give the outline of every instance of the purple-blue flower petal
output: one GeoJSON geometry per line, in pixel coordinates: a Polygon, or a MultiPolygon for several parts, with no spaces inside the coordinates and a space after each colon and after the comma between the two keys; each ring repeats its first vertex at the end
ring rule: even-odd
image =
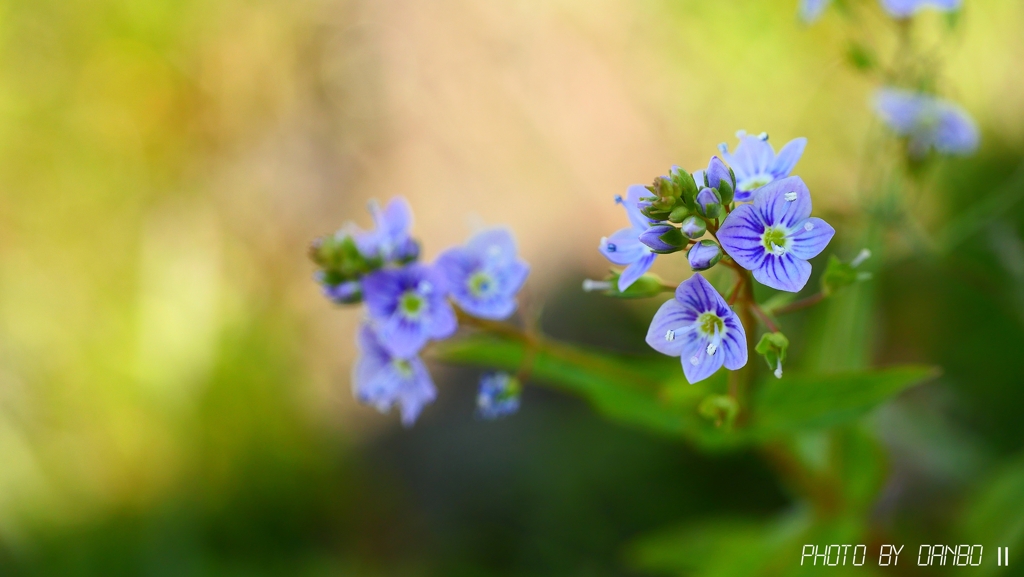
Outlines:
{"type": "Polygon", "coordinates": [[[722,352],[724,356],[724,366],[730,370],[737,370],[743,367],[747,363],[748,357],[747,345],[745,331],[742,324],[736,315],[732,315],[724,318],[724,322],[726,326],[726,332],[723,338],[722,352]]]}
{"type": "Polygon", "coordinates": [[[648,252],[637,260],[629,265],[622,271],[617,284],[620,292],[624,291],[649,270],[653,264],[657,255],[651,252],[648,252]]]}
{"type": "Polygon", "coordinates": [[[796,175],[772,182],[761,188],[754,198],[753,206],[764,223],[770,226],[783,226],[790,229],[797,223],[809,217],[812,209],[810,193],[801,178],[796,175]]]}
{"type": "MultiPolygon", "coordinates": [[[[715,156],[710,161],[706,173],[706,175],[709,187],[718,189],[722,180],[728,181],[730,185],[736,184],[731,181],[731,175],[729,170],[719,157],[715,156]]],[[[699,189],[703,187],[702,183],[698,188],[699,189]]]]}
{"type": "Polygon", "coordinates": [[[652,320],[645,340],[653,349],[663,354],[671,356],[680,356],[686,343],[698,339],[698,334],[694,331],[681,335],[673,340],[668,340],[664,337],[668,331],[691,325],[697,318],[699,314],[695,308],[684,306],[676,297],[664,303],[656,313],[652,320]]]}
{"type": "Polygon", "coordinates": [[[807,140],[804,136],[792,140],[785,145],[779,152],[774,161],[770,170],[771,174],[777,179],[788,176],[795,166],[801,157],[807,144],[807,140]]]}
{"type": "Polygon", "coordinates": [[[759,212],[752,204],[737,206],[726,218],[718,232],[717,237],[726,253],[738,264],[745,269],[752,270],[761,263],[765,249],[762,243],[762,238],[766,225],[759,212]]]}
{"type": "Polygon", "coordinates": [[[651,192],[647,190],[645,186],[641,185],[632,185],[628,187],[626,197],[624,201],[624,206],[631,224],[633,228],[640,231],[644,230],[654,222],[641,212],[639,204],[642,197],[646,197],[653,196],[651,192]]]}
{"type": "Polygon", "coordinates": [[[799,292],[806,284],[810,276],[812,267],[809,263],[794,256],[787,252],[780,256],[766,252],[760,264],[751,271],[757,281],[774,289],[791,292],[799,292]]]}
{"type": "Polygon", "coordinates": [[[788,253],[799,259],[808,260],[820,254],[828,244],[835,234],[834,228],[822,219],[815,217],[811,217],[800,223],[788,238],[789,242],[787,249],[788,253]]]}
{"type": "Polygon", "coordinates": [[[424,406],[433,401],[436,396],[436,390],[427,369],[421,360],[415,357],[404,360],[393,358],[381,343],[379,337],[370,326],[364,325],[357,335],[360,353],[352,371],[352,385],[354,396],[362,403],[370,405],[382,412],[387,412],[395,404],[399,404],[403,424],[408,427],[412,425],[424,406]]]}
{"type": "Polygon", "coordinates": [[[627,265],[635,262],[646,255],[651,254],[650,249],[639,240],[639,235],[642,231],[632,228],[625,228],[617,231],[609,237],[603,239],[598,250],[611,262],[618,265],[627,265]]]}

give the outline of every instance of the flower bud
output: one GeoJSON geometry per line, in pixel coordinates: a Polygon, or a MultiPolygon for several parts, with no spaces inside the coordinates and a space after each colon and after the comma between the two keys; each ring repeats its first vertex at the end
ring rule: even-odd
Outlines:
{"type": "Polygon", "coordinates": [[[704,235],[706,231],[706,223],[702,218],[692,215],[683,220],[680,224],[680,230],[683,235],[691,239],[697,239],[704,235]]]}
{"type": "Polygon", "coordinates": [[[715,156],[710,160],[707,170],[705,172],[705,179],[707,187],[718,189],[721,191],[720,185],[724,181],[732,188],[734,188],[734,183],[729,169],[719,157],[715,156]]]}
{"type": "Polygon", "coordinates": [[[702,215],[709,218],[718,218],[721,213],[721,198],[715,189],[706,187],[699,192],[696,198],[696,207],[698,212],[702,215]]]}
{"type": "MultiPolygon", "coordinates": [[[[338,304],[354,304],[362,301],[362,289],[360,281],[344,281],[335,285],[323,284],[323,293],[329,299],[338,304]]],[[[318,277],[323,277],[321,273],[318,277]]]]}
{"type": "Polygon", "coordinates": [[[681,198],[684,204],[692,207],[699,188],[693,177],[683,169],[674,165],[670,171],[670,177],[679,190],[681,198]]]}
{"type": "Polygon", "coordinates": [[[673,209],[669,215],[668,220],[675,223],[680,223],[693,213],[690,208],[685,205],[678,205],[673,209]]]}
{"type": "Polygon", "coordinates": [[[716,264],[722,258],[723,254],[719,245],[714,240],[702,240],[691,247],[687,254],[688,261],[691,267],[694,271],[701,271],[709,269],[716,264]]]}
{"type": "Polygon", "coordinates": [[[782,332],[775,332],[773,333],[765,333],[755,348],[756,352],[764,357],[769,367],[777,378],[781,378],[783,373],[782,368],[782,364],[785,359],[789,344],[788,340],[782,332]]]}
{"type": "Polygon", "coordinates": [[[679,229],[672,225],[668,224],[655,224],[648,228],[645,232],[640,235],[639,240],[650,248],[654,252],[661,254],[666,254],[676,252],[683,249],[689,241],[682,234],[679,229]]]}

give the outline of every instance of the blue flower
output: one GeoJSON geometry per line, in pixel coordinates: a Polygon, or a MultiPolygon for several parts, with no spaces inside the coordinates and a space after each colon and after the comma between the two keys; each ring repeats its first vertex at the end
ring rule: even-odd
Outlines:
{"type": "Polygon", "coordinates": [[[417,264],[413,264],[399,269],[381,269],[366,276],[363,281],[364,298],[369,312],[370,318],[384,348],[394,357],[408,359],[416,355],[429,339],[442,339],[452,335],[458,327],[455,314],[446,298],[447,290],[444,278],[435,268],[417,264]]]}
{"type": "Polygon", "coordinates": [[[908,137],[910,154],[915,157],[924,156],[931,147],[944,154],[968,154],[976,150],[979,142],[979,135],[977,127],[967,112],[957,105],[930,95],[893,88],[881,88],[876,94],[874,100],[874,108],[887,125],[900,135],[908,137]]]}
{"type": "Polygon", "coordinates": [[[619,291],[623,292],[652,267],[656,254],[638,239],[654,222],[640,212],[640,198],[652,195],[643,185],[633,185],[628,188],[626,199],[617,198],[625,207],[631,226],[617,231],[610,236],[601,239],[599,250],[608,260],[617,265],[626,266],[618,280],[619,291]]]}
{"type": "Polygon", "coordinates": [[[908,18],[920,10],[929,7],[942,11],[951,11],[959,8],[961,4],[961,0],[881,0],[882,7],[892,16],[896,18],[908,18]]]}
{"type": "Polygon", "coordinates": [[[507,229],[497,228],[481,232],[472,237],[465,246],[449,249],[438,258],[436,265],[447,281],[450,296],[462,310],[476,317],[493,320],[505,319],[513,314],[517,306],[515,297],[525,281],[529,272],[529,266],[517,257],[515,240],[507,229]]]}
{"type": "Polygon", "coordinates": [[[513,414],[518,411],[520,404],[520,395],[521,389],[517,380],[505,372],[487,373],[481,378],[477,398],[477,413],[482,419],[493,420],[513,414]]]}
{"type": "Polygon", "coordinates": [[[813,23],[819,19],[830,2],[832,0],[801,0],[799,11],[800,18],[807,24],[813,23]]]}
{"type": "Polygon", "coordinates": [[[779,179],[786,177],[792,170],[802,155],[807,142],[805,137],[796,138],[785,145],[776,156],[773,146],[768,143],[768,135],[763,133],[758,136],[747,135],[745,131],[739,131],[736,136],[741,140],[734,152],[730,153],[725,143],[718,145],[722,155],[732,168],[736,178],[736,201],[749,201],[757,189],[779,179]]]}
{"type": "Polygon", "coordinates": [[[436,397],[436,389],[424,364],[418,357],[398,358],[390,354],[371,327],[364,324],[357,335],[360,354],[353,369],[352,378],[353,393],[360,402],[374,407],[384,414],[394,405],[399,404],[402,423],[407,427],[413,425],[424,406],[434,401],[436,397]]]}
{"type": "Polygon", "coordinates": [[[412,225],[412,211],[407,201],[402,197],[394,197],[383,210],[375,201],[370,201],[369,208],[375,225],[373,230],[359,232],[355,238],[360,251],[366,258],[380,258],[386,262],[407,262],[418,259],[419,253],[419,246],[410,236],[409,232],[412,225]]]}
{"type": "Polygon", "coordinates": [[[684,374],[688,382],[693,384],[709,377],[724,365],[727,369],[737,370],[747,363],[747,345],[744,329],[738,317],[713,287],[700,274],[696,273],[680,284],[675,293],[675,297],[662,305],[653,318],[645,341],[657,351],[667,355],[680,357],[684,374]]]}
{"type": "Polygon", "coordinates": [[[834,229],[822,219],[810,216],[812,208],[810,193],[800,177],[793,176],[768,184],[756,195],[752,204],[739,205],[726,219],[716,235],[726,253],[742,267],[752,271],[754,278],[763,284],[781,291],[797,292],[803,288],[810,276],[811,266],[807,261],[820,253],[835,234],[834,229]]]}

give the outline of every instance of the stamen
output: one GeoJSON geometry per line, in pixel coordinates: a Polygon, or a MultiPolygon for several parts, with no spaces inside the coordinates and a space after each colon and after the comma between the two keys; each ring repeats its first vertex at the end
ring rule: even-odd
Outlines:
{"type": "Polygon", "coordinates": [[[617,250],[617,246],[613,243],[607,243],[606,246],[606,250],[609,252],[616,252],[617,250]]]}
{"type": "Polygon", "coordinates": [[[774,374],[777,379],[781,379],[783,373],[782,368],[781,359],[777,359],[777,366],[774,372],[774,374]]]}
{"type": "Polygon", "coordinates": [[[604,291],[611,289],[611,283],[608,281],[601,281],[590,279],[585,279],[582,285],[583,291],[587,292],[604,291]]]}
{"type": "Polygon", "coordinates": [[[863,248],[858,254],[851,262],[851,267],[856,268],[871,256],[871,252],[868,248],[863,248]]]}
{"type": "Polygon", "coordinates": [[[728,146],[725,142],[718,144],[718,148],[720,152],[724,155],[724,154],[728,154],[728,146]]]}
{"type": "Polygon", "coordinates": [[[804,227],[803,225],[804,230],[809,232],[814,229],[814,225],[810,222],[805,222],[804,227]]]}
{"type": "Polygon", "coordinates": [[[623,197],[620,195],[615,195],[614,198],[615,203],[618,204],[623,204],[623,197]]]}
{"type": "Polygon", "coordinates": [[[675,334],[673,330],[668,330],[665,335],[665,340],[670,342],[675,340],[675,334]]]}
{"type": "Polygon", "coordinates": [[[784,194],[784,197],[787,202],[792,202],[796,200],[798,196],[796,192],[788,192],[784,194]]]}
{"type": "Polygon", "coordinates": [[[433,290],[433,285],[429,281],[423,280],[418,283],[417,287],[417,291],[423,294],[430,294],[433,290]]]}
{"type": "Polygon", "coordinates": [[[778,256],[782,256],[786,251],[785,247],[780,246],[773,242],[770,242],[771,248],[772,253],[778,256]]]}
{"type": "Polygon", "coordinates": [[[717,352],[718,348],[718,344],[714,342],[712,342],[707,345],[706,351],[710,357],[711,356],[712,356],[717,352]]]}
{"type": "Polygon", "coordinates": [[[697,329],[697,324],[691,325],[676,329],[671,329],[666,332],[665,339],[667,341],[674,341],[677,336],[683,335],[693,331],[697,329]]]}
{"type": "Polygon", "coordinates": [[[762,141],[766,141],[770,138],[767,132],[763,132],[758,135],[758,139],[762,141]]]}

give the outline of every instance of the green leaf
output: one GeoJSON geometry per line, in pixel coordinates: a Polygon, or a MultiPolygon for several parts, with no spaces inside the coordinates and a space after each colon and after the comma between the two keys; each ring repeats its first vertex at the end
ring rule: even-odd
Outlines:
{"type": "Polygon", "coordinates": [[[1024,517],[1021,513],[1024,509],[1024,458],[1018,458],[1012,462],[998,469],[977,487],[964,510],[963,521],[957,525],[962,528],[964,538],[969,539],[971,543],[983,543],[987,545],[1012,548],[1024,545],[1024,517]]]}
{"type": "Polygon", "coordinates": [[[785,434],[828,428],[853,421],[908,388],[935,377],[938,373],[935,368],[924,366],[903,366],[879,370],[817,375],[803,375],[789,374],[780,379],[769,378],[763,382],[753,404],[754,436],[763,440],[785,434]]]}
{"type": "MultiPolygon", "coordinates": [[[[677,359],[665,357],[627,357],[544,340],[532,353],[529,378],[542,381],[558,389],[584,398],[606,417],[622,423],[643,428],[661,434],[685,438],[706,448],[722,448],[739,445],[744,436],[719,429],[698,415],[697,406],[707,394],[725,391],[725,371],[697,385],[686,385],[677,359]]],[[[504,369],[513,372],[518,370],[527,352],[525,342],[482,335],[473,336],[437,343],[431,351],[441,361],[504,369]]]]}

